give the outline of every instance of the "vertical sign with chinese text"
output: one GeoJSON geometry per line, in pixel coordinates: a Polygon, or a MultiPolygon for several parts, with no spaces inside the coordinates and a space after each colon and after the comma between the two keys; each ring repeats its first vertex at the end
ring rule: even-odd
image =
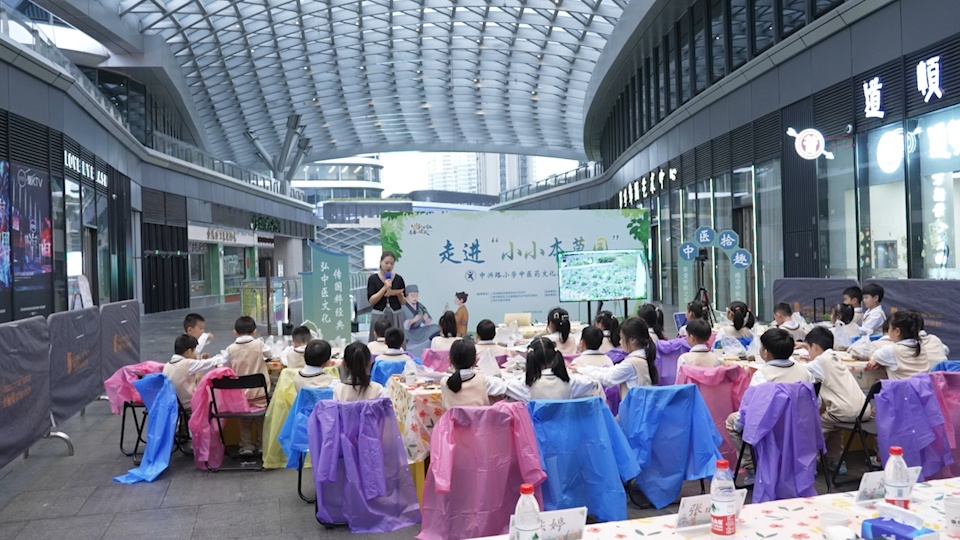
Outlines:
{"type": "Polygon", "coordinates": [[[313,321],[325,341],[332,342],[339,337],[348,342],[352,341],[350,332],[352,311],[349,293],[349,256],[325,250],[313,242],[308,242],[311,248],[313,269],[311,273],[303,273],[304,290],[303,307],[305,320],[313,321]]]}

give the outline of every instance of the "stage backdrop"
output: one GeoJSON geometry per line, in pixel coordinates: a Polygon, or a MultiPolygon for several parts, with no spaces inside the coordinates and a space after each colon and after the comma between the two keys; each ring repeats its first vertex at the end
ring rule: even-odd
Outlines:
{"type": "MultiPolygon", "coordinates": [[[[407,286],[418,285],[421,301],[437,322],[445,309],[456,311],[455,293],[468,293],[469,329],[472,333],[480,320],[488,318],[497,323],[503,322],[505,313],[530,312],[533,319],[544,322],[550,309],[559,305],[571,312],[572,319],[577,317],[585,303],[574,302],[560,304],[559,296],[557,252],[616,249],[644,249],[648,248],[649,226],[647,211],[639,209],[593,210],[409,213],[384,212],[381,217],[382,247],[397,254],[396,272],[403,277],[407,286]]],[[[622,310],[622,302],[607,302],[606,309],[622,310]]]]}

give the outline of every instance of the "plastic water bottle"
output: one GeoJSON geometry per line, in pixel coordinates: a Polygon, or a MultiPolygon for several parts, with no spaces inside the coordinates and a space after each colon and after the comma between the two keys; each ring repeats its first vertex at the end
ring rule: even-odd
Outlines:
{"type": "Polygon", "coordinates": [[[416,378],[417,370],[416,365],[414,361],[408,359],[405,363],[404,369],[405,377],[405,381],[408,386],[416,385],[416,378]]]}
{"type": "Polygon", "coordinates": [[[884,470],[885,502],[905,509],[909,508],[910,495],[912,489],[909,470],[906,463],[902,456],[903,451],[901,447],[893,446],[889,450],[889,457],[884,470]]]}
{"type": "Polygon", "coordinates": [[[736,498],[735,487],[727,460],[716,460],[716,471],[711,482],[711,538],[718,539],[730,539],[736,536],[736,498]]]}
{"type": "Polygon", "coordinates": [[[534,486],[530,484],[522,484],[520,488],[520,497],[516,506],[514,517],[514,524],[517,540],[532,540],[538,537],[541,529],[541,523],[539,514],[540,510],[538,503],[534,495],[534,486]]]}

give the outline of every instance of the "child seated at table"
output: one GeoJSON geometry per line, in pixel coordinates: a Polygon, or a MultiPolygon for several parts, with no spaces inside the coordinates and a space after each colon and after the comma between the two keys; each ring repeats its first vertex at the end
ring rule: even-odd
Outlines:
{"type": "Polygon", "coordinates": [[[889,318],[882,323],[880,330],[882,334],[876,341],[872,340],[867,336],[858,336],[858,338],[847,351],[855,360],[862,361],[869,361],[874,353],[880,348],[891,343],[889,335],[889,318]]]}
{"type": "Polygon", "coordinates": [[[737,339],[742,338],[755,339],[756,336],[753,330],[756,320],[752,311],[743,301],[734,301],[729,304],[726,311],[727,319],[732,322],[732,326],[726,325],[721,327],[718,331],[717,340],[718,343],[724,336],[737,339]]]}
{"type": "Polygon", "coordinates": [[[664,321],[664,316],[662,310],[658,307],[652,304],[644,304],[638,308],[637,316],[644,321],[647,325],[650,336],[653,341],[666,340],[663,329],[664,321]]]}
{"type": "Polygon", "coordinates": [[[620,337],[622,349],[629,354],[617,365],[610,367],[595,367],[591,366],[577,367],[576,371],[596,381],[604,387],[610,387],[619,386],[621,399],[625,397],[629,389],[636,386],[652,386],[657,384],[659,379],[655,361],[657,349],[645,322],[638,317],[631,317],[620,326],[620,337]]]}
{"type": "Polygon", "coordinates": [[[369,350],[374,356],[386,353],[388,348],[385,342],[385,333],[391,326],[391,321],[387,318],[380,318],[374,325],[374,335],[376,340],[367,344],[369,350]]]}
{"type": "MultiPolygon", "coordinates": [[[[818,381],[822,383],[819,395],[824,409],[821,418],[822,430],[826,444],[826,453],[825,460],[828,471],[835,470],[841,457],[843,446],[842,432],[837,427],[838,423],[854,423],[863,407],[866,397],[849,368],[833,350],[834,334],[826,328],[814,327],[805,338],[811,361],[805,366],[814,382],[818,381]]],[[[840,464],[840,473],[846,473],[846,464],[840,464]]],[[[866,420],[872,416],[872,411],[868,410],[865,414],[866,420]]],[[[853,309],[846,305],[851,315],[853,309]]]]}
{"type": "Polygon", "coordinates": [[[184,318],[183,325],[185,334],[189,335],[195,338],[198,342],[195,353],[197,359],[207,359],[211,355],[203,353],[205,346],[214,339],[214,333],[205,333],[205,319],[200,314],[194,313],[190,313],[184,318]]]}
{"type": "Polygon", "coordinates": [[[582,330],[580,347],[583,351],[580,356],[573,360],[571,366],[583,367],[584,366],[609,367],[613,365],[613,361],[600,350],[603,343],[603,332],[598,327],[586,327],[582,330]]]}
{"type": "Polygon", "coordinates": [[[507,355],[507,350],[495,342],[496,332],[496,326],[490,319],[484,319],[478,323],[476,330],[478,340],[475,344],[476,351],[478,357],[487,352],[491,352],[495,356],[507,355]]]}
{"type": "Polygon", "coordinates": [[[692,319],[686,326],[686,338],[688,343],[691,347],[690,351],[681,355],[678,359],[677,366],[677,374],[681,365],[693,365],[707,368],[712,367],[717,367],[721,362],[718,356],[710,351],[707,345],[712,333],[712,328],[709,322],[703,319],[692,319]]]}
{"type": "Polygon", "coordinates": [[[847,304],[841,303],[835,305],[831,308],[830,319],[830,327],[833,331],[835,337],[840,332],[846,333],[851,339],[855,339],[860,335],[859,328],[853,321],[855,312],[853,307],[847,304]]]}
{"type": "Polygon", "coordinates": [[[169,362],[164,365],[162,372],[172,383],[176,391],[178,399],[183,407],[188,413],[191,409],[191,401],[197,387],[197,375],[208,371],[218,366],[219,358],[207,359],[196,359],[196,351],[198,340],[189,334],[182,334],[176,338],[174,347],[175,351],[169,362]]]}
{"type": "Polygon", "coordinates": [[[286,367],[296,369],[302,368],[306,365],[304,359],[304,351],[307,344],[314,338],[308,327],[302,326],[298,326],[293,329],[291,336],[292,346],[288,346],[281,354],[281,363],[286,367]]]}
{"type": "Polygon", "coordinates": [[[525,402],[537,399],[576,399],[600,394],[601,390],[595,382],[583,376],[568,374],[562,354],[557,350],[553,341],[542,336],[534,339],[528,347],[526,357],[526,373],[524,379],[515,379],[507,382],[506,395],[515,400],[525,402]]]}
{"type": "MultiPolygon", "coordinates": [[[[344,369],[343,382],[334,386],[334,400],[352,402],[385,397],[389,397],[389,394],[381,384],[371,381],[370,372],[372,365],[370,360],[371,356],[369,350],[365,344],[358,342],[353,342],[344,349],[344,361],[342,369],[344,369]]],[[[390,330],[399,330],[394,327],[390,330]]],[[[389,342],[389,330],[388,332],[388,344],[389,342]]]]}
{"type": "Polygon", "coordinates": [[[774,308],[774,318],[777,328],[783,329],[793,338],[795,342],[803,341],[805,334],[797,321],[793,320],[793,309],[785,302],[778,302],[774,308]]]}
{"type": "Polygon", "coordinates": [[[331,346],[326,340],[311,340],[306,346],[303,357],[305,362],[304,367],[298,371],[294,377],[294,386],[298,393],[303,387],[318,388],[328,388],[339,384],[339,379],[322,371],[331,358],[331,346]]]}
{"type": "Polygon", "coordinates": [[[461,406],[485,406],[490,405],[489,396],[503,396],[506,391],[506,383],[499,377],[487,376],[483,373],[473,369],[476,363],[477,352],[473,341],[469,339],[463,339],[453,343],[450,350],[450,363],[456,370],[453,374],[443,377],[440,382],[442,407],[446,410],[452,407],[461,406]]]}
{"type": "Polygon", "coordinates": [[[706,319],[706,310],[704,304],[699,301],[692,301],[687,304],[685,316],[686,320],[686,323],[678,329],[678,337],[685,337],[687,334],[687,325],[694,320],[701,319],[706,319]]]}
{"type": "MultiPolygon", "coordinates": [[[[798,382],[812,382],[810,374],[805,367],[791,359],[794,348],[794,340],[785,330],[773,328],[766,331],[761,337],[760,358],[764,361],[764,365],[755,372],[750,383],[750,387],[769,382],[789,383],[798,382]]],[[[739,450],[743,444],[742,436],[743,426],[740,420],[740,414],[738,410],[727,417],[726,427],[735,446],[739,450]]],[[[748,447],[744,453],[742,466],[747,472],[745,485],[753,484],[754,474],[754,467],[751,449],[748,447]]]]}
{"type": "Polygon", "coordinates": [[[377,356],[374,360],[389,360],[393,361],[400,360],[407,360],[412,358],[404,351],[405,343],[405,335],[402,329],[394,327],[389,327],[385,333],[385,343],[387,347],[387,351],[377,356]]]}
{"type": "Polygon", "coordinates": [[[918,314],[921,324],[921,328],[919,333],[921,345],[927,357],[928,363],[931,369],[940,362],[947,361],[950,353],[949,347],[937,336],[927,333],[924,328],[925,327],[923,316],[918,314]]]}
{"type": "MultiPolygon", "coordinates": [[[[267,393],[269,392],[271,383],[266,361],[270,356],[270,348],[261,340],[255,337],[257,332],[257,325],[255,320],[248,316],[241,316],[236,320],[234,333],[238,338],[222,354],[224,364],[229,364],[237,375],[262,374],[266,380],[267,393]]],[[[251,455],[259,450],[262,440],[263,416],[253,418],[240,418],[240,455],[251,455]]],[[[251,407],[266,407],[267,403],[263,388],[243,390],[251,407]]]]}
{"type": "Polygon", "coordinates": [[[435,337],[431,340],[430,348],[433,350],[449,351],[453,343],[461,339],[457,334],[457,323],[455,314],[451,311],[445,311],[441,317],[438,323],[440,331],[440,335],[435,337]]]}
{"type": "Polygon", "coordinates": [[[920,332],[923,327],[922,317],[915,311],[900,310],[896,312],[890,317],[888,334],[891,342],[880,347],[873,353],[866,367],[867,370],[884,369],[888,379],[899,380],[908,378],[914,374],[928,372],[930,368],[926,354],[922,347],[920,332]]]}
{"type": "Polygon", "coordinates": [[[604,353],[620,347],[619,322],[611,311],[604,310],[599,312],[595,319],[595,326],[601,330],[603,334],[603,341],[599,350],[604,353]]]}
{"type": "Polygon", "coordinates": [[[569,314],[566,310],[559,308],[554,308],[548,313],[547,328],[549,333],[546,337],[554,342],[556,349],[563,355],[571,356],[578,353],[577,344],[571,337],[571,327],[569,314]]]}
{"type": "Polygon", "coordinates": [[[851,306],[853,309],[854,313],[852,322],[859,327],[863,322],[863,307],[862,309],[863,295],[861,289],[856,286],[847,287],[843,292],[843,304],[851,306]]]}
{"type": "Polygon", "coordinates": [[[881,285],[874,283],[870,283],[863,287],[862,292],[864,306],[867,308],[863,313],[863,321],[860,325],[860,334],[866,336],[872,336],[879,330],[884,320],[888,319],[882,306],[882,302],[884,295],[884,289],[881,285]]]}

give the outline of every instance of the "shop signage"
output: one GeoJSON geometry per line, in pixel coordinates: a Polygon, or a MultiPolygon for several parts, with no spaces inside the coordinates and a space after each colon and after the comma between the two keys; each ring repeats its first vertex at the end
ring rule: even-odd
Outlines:
{"type": "Polygon", "coordinates": [[[666,170],[662,169],[650,173],[649,178],[645,176],[640,179],[628,184],[618,193],[619,205],[620,209],[633,207],[635,203],[641,200],[654,195],[659,191],[663,191],[664,183],[666,180],[672,181],[676,180],[678,173],[678,169],[674,168],[670,168],[666,170]]]}
{"type": "Polygon", "coordinates": [[[818,158],[822,155],[829,159],[834,159],[834,154],[825,149],[825,139],[821,132],[815,129],[809,128],[803,130],[798,133],[794,128],[790,127],[786,133],[795,138],[795,150],[801,158],[809,160],[814,160],[818,158]]]}
{"type": "Polygon", "coordinates": [[[219,243],[231,245],[252,246],[256,244],[256,238],[254,234],[248,231],[229,229],[211,228],[195,225],[188,225],[188,240],[192,242],[215,243],[219,243]]]}
{"type": "Polygon", "coordinates": [[[101,171],[96,171],[96,183],[104,187],[108,187],[108,181],[106,172],[101,171]]]}
{"type": "MultiPolygon", "coordinates": [[[[904,153],[904,132],[902,128],[897,128],[885,133],[880,139],[877,144],[877,163],[881,170],[886,173],[892,173],[899,169],[903,161],[904,153]]],[[[906,133],[906,145],[908,154],[916,151],[918,142],[917,137],[921,131],[919,127],[912,131],[906,133]]]]}
{"type": "Polygon", "coordinates": [[[929,157],[936,159],[945,159],[960,155],[960,120],[951,120],[948,122],[940,122],[927,128],[927,135],[929,139],[930,146],[929,151],[929,157]]]}
{"type": "Polygon", "coordinates": [[[222,242],[237,243],[237,235],[235,231],[207,228],[207,239],[218,242],[222,242]]]}
{"type": "Polygon", "coordinates": [[[917,66],[917,85],[918,91],[924,95],[924,101],[929,102],[932,97],[943,98],[943,93],[940,84],[940,56],[935,56],[925,60],[920,61],[917,66]]]}
{"type": "Polygon", "coordinates": [[[882,95],[881,91],[883,86],[879,77],[875,77],[869,81],[863,83],[863,88],[865,100],[865,118],[882,118],[886,115],[882,108],[882,95]]]}
{"type": "Polygon", "coordinates": [[[104,187],[108,187],[108,179],[107,174],[103,171],[97,171],[94,165],[83,160],[78,156],[66,150],[64,152],[64,168],[75,172],[81,176],[95,182],[104,187]]]}

